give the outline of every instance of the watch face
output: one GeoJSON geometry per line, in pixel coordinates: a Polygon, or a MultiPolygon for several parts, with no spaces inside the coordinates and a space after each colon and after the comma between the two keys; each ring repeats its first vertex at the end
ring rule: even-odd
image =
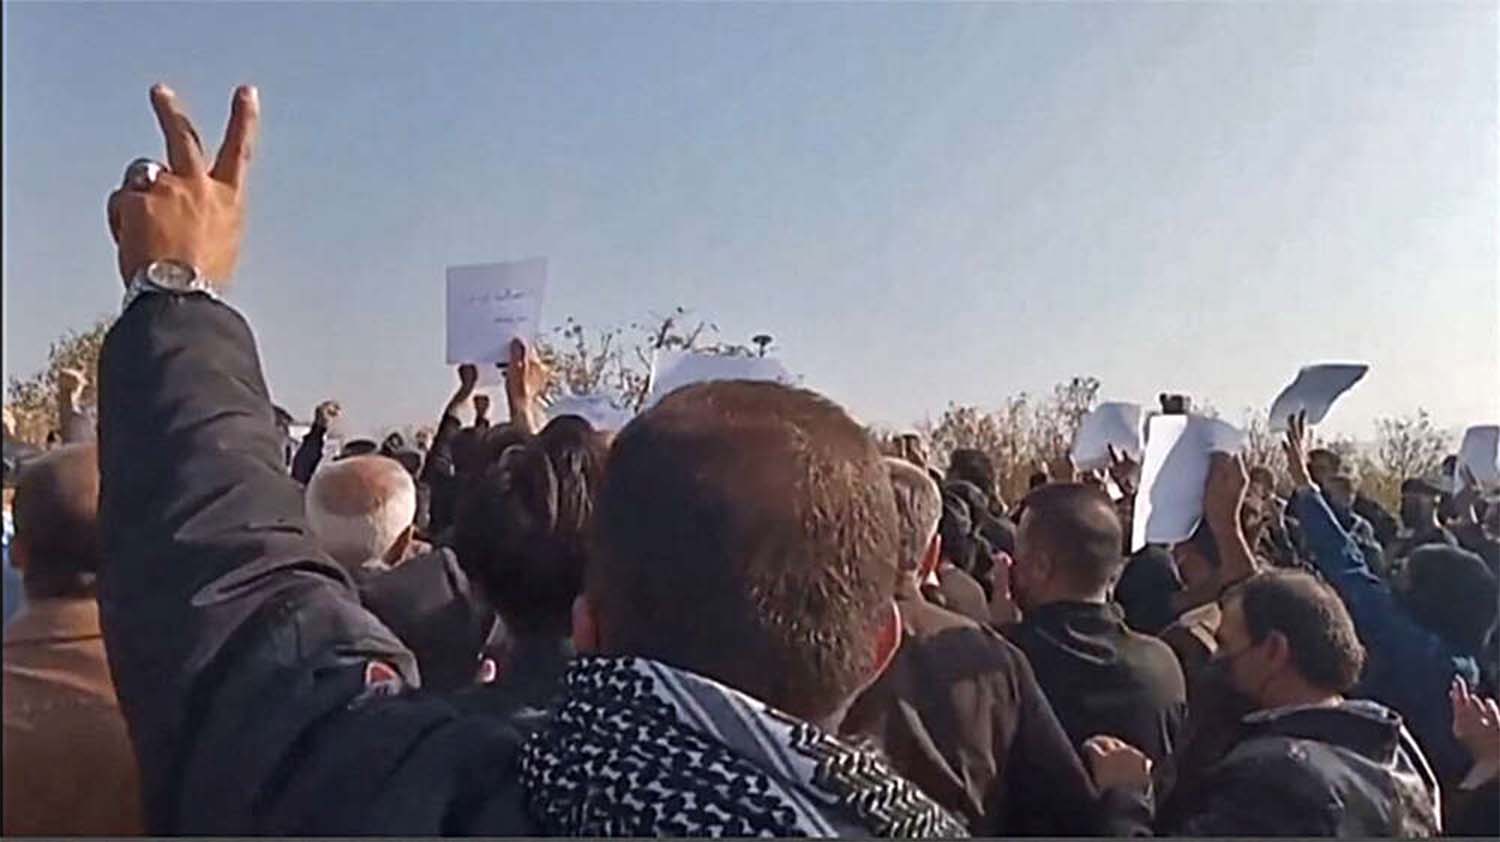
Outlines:
{"type": "Polygon", "coordinates": [[[147,266],[146,275],[151,282],[167,289],[187,291],[196,279],[197,273],[190,265],[174,260],[161,260],[153,262],[147,266]]]}

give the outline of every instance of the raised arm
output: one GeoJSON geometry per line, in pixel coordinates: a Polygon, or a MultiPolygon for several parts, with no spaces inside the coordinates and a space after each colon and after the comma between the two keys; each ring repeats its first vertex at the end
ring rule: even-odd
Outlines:
{"type": "Polygon", "coordinates": [[[57,415],[58,428],[65,444],[93,441],[96,436],[95,422],[83,407],[83,393],[87,385],[87,377],[83,372],[75,369],[63,368],[58,373],[57,415]]]}
{"type": "Polygon", "coordinates": [[[518,338],[513,340],[509,349],[510,359],[505,371],[505,383],[510,423],[523,433],[532,434],[539,432],[545,421],[539,402],[547,387],[550,377],[550,371],[533,346],[518,338]]]}
{"type": "Polygon", "coordinates": [[[291,469],[291,476],[298,482],[304,484],[308,483],[323,458],[323,451],[327,433],[333,422],[341,413],[341,407],[337,402],[330,400],[321,403],[315,408],[313,420],[308,432],[304,435],[294,456],[291,469]]]}
{"type": "MultiPolygon", "coordinates": [[[[203,293],[156,292],[135,298],[105,340],[100,367],[100,525],[109,561],[98,588],[103,629],[118,693],[139,756],[149,829],[154,834],[315,834],[380,832],[401,835],[432,835],[465,827],[456,804],[474,798],[473,785],[501,791],[505,781],[467,761],[493,744],[461,731],[451,709],[419,697],[377,698],[418,682],[412,656],[360,603],[344,572],[314,546],[303,521],[301,491],[282,469],[278,435],[250,328],[232,308],[203,293]]],[[[111,221],[125,278],[151,261],[178,260],[221,284],[233,268],[239,237],[241,180],[259,107],[252,89],[237,92],[225,147],[212,172],[205,172],[196,137],[171,92],[158,87],[152,97],[167,137],[171,168],[164,184],[111,197],[111,221]]],[[[498,770],[507,768],[504,749],[488,758],[498,770]]]]}

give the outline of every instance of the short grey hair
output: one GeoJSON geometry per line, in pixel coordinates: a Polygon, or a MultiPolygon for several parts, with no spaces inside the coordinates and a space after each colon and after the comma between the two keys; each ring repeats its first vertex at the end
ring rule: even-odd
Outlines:
{"type": "Polygon", "coordinates": [[[915,576],[921,557],[938,531],[942,507],[940,491],[935,481],[923,470],[903,459],[888,456],[885,460],[894,494],[900,524],[899,535],[900,558],[897,565],[904,576],[915,576]]]}
{"type": "Polygon", "coordinates": [[[324,463],[313,476],[306,490],[305,509],[310,528],[324,550],[346,569],[354,570],[370,562],[383,560],[414,521],[417,508],[415,484],[409,472],[397,461],[378,455],[364,455],[324,463]]]}

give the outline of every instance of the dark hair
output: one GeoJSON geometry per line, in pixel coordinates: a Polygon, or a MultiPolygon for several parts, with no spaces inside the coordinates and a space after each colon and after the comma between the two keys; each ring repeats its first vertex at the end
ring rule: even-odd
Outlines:
{"type": "Polygon", "coordinates": [[[1305,680],[1319,688],[1339,693],[1347,692],[1359,679],[1366,655],[1344,603],[1332,588],[1312,575],[1296,571],[1275,570],[1256,573],[1229,591],[1228,598],[1240,600],[1248,634],[1254,643],[1263,642],[1271,632],[1278,632],[1286,639],[1297,670],[1305,680]]]}
{"type": "Polygon", "coordinates": [[[1329,463],[1329,469],[1336,472],[1342,469],[1343,462],[1342,458],[1335,452],[1329,449],[1323,448],[1315,448],[1307,452],[1307,461],[1310,471],[1312,465],[1319,461],[1325,461],[1329,463]]]}
{"type": "Polygon", "coordinates": [[[948,476],[949,481],[963,481],[971,484],[981,491],[986,499],[986,506],[996,495],[996,472],[992,461],[986,453],[977,449],[961,448],[951,452],[948,476]]]}
{"type": "Polygon", "coordinates": [[[1036,488],[1026,496],[1024,520],[1028,536],[1063,569],[1067,578],[1078,588],[1092,590],[1107,588],[1118,576],[1124,564],[1122,527],[1112,502],[1104,492],[1095,487],[1078,483],[1053,483],[1036,488]]]}
{"type": "Polygon", "coordinates": [[[342,459],[353,456],[368,455],[378,452],[379,446],[372,440],[360,438],[351,440],[345,443],[341,449],[338,458],[342,459]]]}
{"type": "Polygon", "coordinates": [[[566,635],[571,625],[571,605],[581,590],[594,500],[604,474],[605,452],[592,436],[559,427],[555,421],[533,439],[509,446],[489,468],[464,488],[458,504],[454,543],[461,567],[476,580],[509,629],[523,633],[566,635]]]}
{"type": "Polygon", "coordinates": [[[13,504],[17,541],[26,544],[27,564],[22,572],[25,594],[33,599],[91,596],[104,557],[98,527],[98,503],[99,477],[94,444],[65,446],[27,462],[21,470],[13,504]]]}
{"type": "Polygon", "coordinates": [[[768,382],[720,381],[677,390],[624,428],[615,440],[596,518],[597,548],[588,570],[587,591],[597,607],[605,647],[616,653],[650,657],[718,680],[804,719],[817,720],[836,712],[873,676],[876,640],[888,617],[897,578],[898,517],[882,456],[864,429],[835,404],[811,392],[768,382]]]}
{"type": "Polygon", "coordinates": [[[1028,480],[1028,490],[1034,490],[1048,484],[1050,480],[1049,475],[1044,471],[1037,471],[1030,474],[1028,480]]]}
{"type": "Polygon", "coordinates": [[[1465,654],[1478,654],[1488,632],[1495,625],[1500,590],[1495,576],[1479,555],[1456,547],[1435,544],[1421,547],[1413,551],[1406,561],[1409,585],[1402,599],[1416,620],[1465,654]]]}

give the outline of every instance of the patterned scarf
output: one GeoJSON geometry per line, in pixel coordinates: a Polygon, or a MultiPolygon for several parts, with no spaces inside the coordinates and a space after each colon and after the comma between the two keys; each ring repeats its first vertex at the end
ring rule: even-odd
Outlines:
{"type": "Polygon", "coordinates": [[[589,656],[577,658],[565,678],[565,695],[550,725],[530,738],[523,749],[521,768],[530,810],[548,835],[653,837],[804,836],[966,837],[964,826],[902,778],[874,753],[848,746],[816,728],[713,681],[646,659],[589,656]]]}

